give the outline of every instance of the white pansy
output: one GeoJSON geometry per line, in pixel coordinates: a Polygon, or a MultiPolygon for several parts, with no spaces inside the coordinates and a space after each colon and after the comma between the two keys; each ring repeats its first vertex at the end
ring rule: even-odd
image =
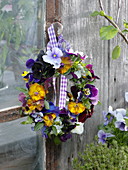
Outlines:
{"type": "Polygon", "coordinates": [[[59,134],[60,133],[63,126],[64,125],[54,125],[55,128],[56,126],[57,134],[59,134]]]}
{"type": "Polygon", "coordinates": [[[83,133],[84,129],[83,125],[84,127],[84,123],[78,122],[77,121],[77,126],[72,130],[71,131],[72,133],[81,134],[83,133]]]}

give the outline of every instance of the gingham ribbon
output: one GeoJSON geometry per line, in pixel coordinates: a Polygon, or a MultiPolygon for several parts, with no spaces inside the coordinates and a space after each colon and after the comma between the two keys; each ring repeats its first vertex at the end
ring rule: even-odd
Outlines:
{"type": "MultiPolygon", "coordinates": [[[[51,50],[52,48],[56,47],[60,48],[62,45],[63,38],[61,37],[57,43],[57,41],[55,33],[53,23],[48,29],[48,33],[50,41],[47,46],[47,50],[51,50]]],[[[64,106],[65,108],[66,100],[66,96],[67,84],[67,80],[65,76],[61,75],[60,90],[59,103],[59,107],[61,110],[64,106]]],[[[55,93],[55,97],[56,95],[55,80],[55,79],[54,77],[53,82],[55,93]]]]}

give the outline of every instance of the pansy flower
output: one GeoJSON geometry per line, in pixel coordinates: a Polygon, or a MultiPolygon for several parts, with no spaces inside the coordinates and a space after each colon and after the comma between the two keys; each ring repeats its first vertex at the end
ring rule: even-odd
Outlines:
{"type": "Polygon", "coordinates": [[[91,100],[92,104],[95,105],[98,103],[98,90],[95,86],[90,84],[86,84],[83,90],[83,95],[91,100]]]}
{"type": "Polygon", "coordinates": [[[45,53],[48,55],[44,55],[43,58],[44,61],[53,65],[53,69],[54,67],[56,69],[60,67],[61,63],[61,58],[63,55],[62,51],[58,48],[56,47],[52,48],[52,51],[50,51],[50,50],[45,53]]]}
{"type": "Polygon", "coordinates": [[[86,109],[81,113],[80,113],[78,117],[78,121],[83,123],[87,120],[85,119],[91,118],[94,111],[94,105],[91,105],[91,107],[88,111],[88,109],[86,109]]]}
{"type": "Polygon", "coordinates": [[[28,99],[27,102],[27,104],[30,110],[33,111],[36,109],[39,111],[41,111],[44,106],[44,100],[40,100],[36,101],[36,102],[31,99],[28,99]]]}
{"type": "Polygon", "coordinates": [[[37,83],[33,83],[35,84],[31,84],[29,90],[29,95],[33,101],[37,101],[43,99],[44,99],[44,98],[46,94],[45,90],[43,86],[37,83]]]}
{"type": "Polygon", "coordinates": [[[58,71],[62,74],[66,73],[71,67],[72,65],[72,60],[71,62],[70,57],[61,57],[62,63],[61,61],[61,65],[58,71]]]}
{"type": "Polygon", "coordinates": [[[87,75],[89,76],[86,77],[92,81],[95,79],[101,79],[99,77],[94,74],[94,70],[92,69],[93,65],[92,64],[88,64],[87,66],[86,64],[86,67],[90,72],[92,76],[87,75]]]}
{"type": "Polygon", "coordinates": [[[115,136],[110,133],[107,133],[102,130],[100,130],[98,131],[98,135],[99,141],[98,142],[103,144],[106,143],[107,138],[109,137],[113,137],[115,136]]]}
{"type": "Polygon", "coordinates": [[[18,97],[19,101],[22,102],[22,106],[25,107],[27,102],[26,97],[24,93],[20,93],[18,97]]]}
{"type": "Polygon", "coordinates": [[[74,102],[69,102],[68,104],[68,108],[70,112],[76,114],[77,115],[81,113],[85,110],[85,107],[82,103],[78,102],[80,103],[74,102]]]}
{"type": "Polygon", "coordinates": [[[49,126],[48,127],[52,126],[55,118],[56,118],[56,114],[52,113],[50,114],[48,114],[43,117],[44,123],[45,121],[45,126],[49,126]]]}

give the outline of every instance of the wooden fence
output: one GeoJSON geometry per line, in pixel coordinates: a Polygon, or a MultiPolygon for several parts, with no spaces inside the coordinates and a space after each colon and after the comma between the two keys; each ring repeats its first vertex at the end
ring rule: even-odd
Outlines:
{"type": "MultiPolygon", "coordinates": [[[[100,40],[99,34],[99,30],[101,26],[110,24],[105,21],[105,19],[99,16],[97,17],[91,17],[90,14],[96,10],[100,10],[99,5],[99,1],[89,0],[64,0],[60,1],[56,0],[51,2],[55,3],[55,7],[59,7],[54,11],[55,17],[61,19],[64,26],[64,31],[63,33],[66,40],[68,40],[74,49],[83,52],[89,56],[89,60],[93,65],[97,75],[101,78],[97,82],[97,86],[99,89],[100,96],[99,97],[102,105],[96,106],[94,114],[92,118],[87,120],[85,124],[85,129],[84,134],[80,136],[74,135],[72,139],[58,147],[51,144],[51,142],[46,144],[48,151],[45,156],[50,152],[49,146],[55,146],[51,150],[52,154],[51,155],[49,166],[48,165],[47,170],[61,170],[59,169],[67,170],[71,169],[71,164],[72,160],[78,153],[84,149],[86,143],[90,143],[94,138],[97,132],[97,127],[102,121],[102,111],[107,109],[110,104],[113,108],[126,107],[126,103],[124,98],[126,90],[128,92],[128,82],[127,84],[128,76],[128,49],[125,43],[122,44],[122,48],[121,57],[117,60],[112,60],[111,57],[112,49],[118,44],[123,41],[118,34],[113,40],[107,41],[100,40]]],[[[122,29],[123,19],[128,20],[128,4],[127,0],[123,0],[119,9],[118,4],[118,0],[114,0],[112,1],[107,1],[103,2],[104,8],[107,14],[112,15],[114,19],[116,19],[118,8],[120,11],[119,20],[119,25],[122,29]]]]}

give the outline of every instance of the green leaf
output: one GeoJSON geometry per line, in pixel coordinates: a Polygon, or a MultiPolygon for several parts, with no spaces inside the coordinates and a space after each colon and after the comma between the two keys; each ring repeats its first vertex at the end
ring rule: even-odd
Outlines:
{"type": "Polygon", "coordinates": [[[90,15],[92,16],[96,16],[100,15],[100,12],[96,11],[95,11],[90,15]]]}
{"type": "Polygon", "coordinates": [[[37,131],[41,129],[44,125],[44,123],[40,122],[39,122],[34,126],[34,130],[37,131]]]}
{"type": "Polygon", "coordinates": [[[125,19],[123,23],[123,24],[125,28],[128,28],[128,21],[127,23],[125,19]]]}
{"type": "Polygon", "coordinates": [[[44,105],[46,109],[47,109],[51,108],[49,106],[49,102],[45,100],[44,101],[44,105]]]}
{"type": "Polygon", "coordinates": [[[123,33],[128,33],[128,30],[126,29],[122,30],[123,33]]]}
{"type": "Polygon", "coordinates": [[[113,49],[112,56],[113,61],[114,59],[118,59],[119,58],[121,53],[121,49],[119,45],[118,45],[113,49]]]}
{"type": "Polygon", "coordinates": [[[100,16],[105,16],[105,15],[104,11],[100,11],[99,15],[100,13],[100,16]]]}
{"type": "Polygon", "coordinates": [[[57,136],[57,130],[55,126],[52,126],[52,130],[55,136],[57,136]]]}
{"type": "Polygon", "coordinates": [[[26,121],[21,122],[21,124],[32,124],[33,122],[33,118],[32,118],[29,116],[28,116],[26,121]]]}
{"type": "Polygon", "coordinates": [[[128,119],[125,119],[126,126],[128,126],[128,119]]]}
{"type": "Polygon", "coordinates": [[[18,87],[16,87],[16,89],[22,92],[26,93],[27,91],[27,89],[18,87]]]}
{"type": "Polygon", "coordinates": [[[59,137],[55,136],[57,137],[54,137],[54,143],[57,145],[61,144],[61,139],[60,141],[59,137]]]}
{"type": "Polygon", "coordinates": [[[102,28],[101,26],[100,32],[100,36],[102,40],[108,40],[114,38],[118,31],[118,29],[112,26],[103,26],[102,28]]]}

